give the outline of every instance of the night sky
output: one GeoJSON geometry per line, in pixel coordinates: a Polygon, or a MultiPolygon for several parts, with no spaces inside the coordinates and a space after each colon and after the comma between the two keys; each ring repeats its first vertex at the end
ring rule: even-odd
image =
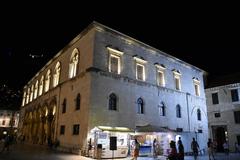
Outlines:
{"type": "Polygon", "coordinates": [[[80,6],[76,4],[68,4],[61,7],[51,6],[52,7],[40,6],[37,9],[36,4],[30,7],[11,8],[15,12],[11,14],[2,10],[0,15],[1,21],[0,38],[1,42],[0,49],[0,61],[1,77],[0,82],[20,90],[34,75],[38,71],[59,51],[76,36],[88,25],[94,20],[116,30],[185,61],[206,71],[212,76],[221,75],[239,72],[240,65],[238,56],[240,52],[240,46],[239,39],[240,35],[239,14],[236,9],[223,5],[220,7],[215,5],[211,6],[183,7],[163,6],[145,5],[141,7],[126,4],[122,5],[113,4],[113,7],[100,7],[96,10],[89,6],[80,6]],[[37,55],[33,58],[29,55],[37,55]]]}

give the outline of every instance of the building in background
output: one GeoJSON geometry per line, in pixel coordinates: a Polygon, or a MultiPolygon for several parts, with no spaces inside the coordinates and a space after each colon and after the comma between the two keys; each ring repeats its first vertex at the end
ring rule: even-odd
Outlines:
{"type": "Polygon", "coordinates": [[[230,151],[235,151],[235,143],[238,143],[240,146],[240,102],[239,98],[240,88],[240,77],[238,73],[234,75],[229,75],[221,77],[216,78],[209,83],[209,85],[205,91],[206,92],[207,104],[208,115],[209,129],[210,137],[216,142],[217,146],[217,151],[223,151],[223,144],[226,140],[229,143],[230,151]]]}
{"type": "MultiPolygon", "coordinates": [[[[155,137],[161,145],[161,154],[166,154],[171,140],[177,140],[181,136],[186,152],[191,151],[190,145],[193,137],[197,139],[201,149],[207,148],[206,147],[208,137],[207,114],[203,79],[204,71],[196,67],[152,47],[121,33],[96,22],[93,22],[54,57],[25,85],[21,110],[21,134],[25,136],[27,141],[40,144],[47,144],[50,142],[60,141],[60,148],[71,151],[78,149],[84,153],[89,143],[93,146],[93,151],[97,148],[104,148],[104,152],[101,157],[112,157],[109,145],[111,137],[117,137],[117,151],[115,151],[114,156],[119,157],[126,157],[132,145],[133,139],[136,138],[141,142],[142,150],[142,154],[148,154],[150,148],[155,137]]],[[[95,151],[92,156],[96,156],[95,151]]]]}
{"type": "Polygon", "coordinates": [[[19,111],[9,110],[0,110],[0,139],[2,139],[5,135],[9,134],[13,134],[15,133],[16,135],[19,121],[19,111]]]}

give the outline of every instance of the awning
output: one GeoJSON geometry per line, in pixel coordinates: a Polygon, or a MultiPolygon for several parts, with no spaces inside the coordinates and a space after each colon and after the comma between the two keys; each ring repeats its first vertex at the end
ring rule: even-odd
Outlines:
{"type": "Polygon", "coordinates": [[[149,125],[141,126],[136,126],[136,127],[135,131],[138,132],[175,132],[175,130],[172,130],[164,127],[152,125],[148,124],[149,125]]]}
{"type": "Polygon", "coordinates": [[[118,127],[104,126],[97,126],[97,128],[103,131],[107,131],[122,132],[134,132],[134,130],[126,127],[118,127]]]}

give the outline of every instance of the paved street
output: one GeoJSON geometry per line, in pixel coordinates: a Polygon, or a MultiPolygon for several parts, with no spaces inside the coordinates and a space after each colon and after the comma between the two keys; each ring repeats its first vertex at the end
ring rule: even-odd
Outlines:
{"type": "MultiPolygon", "coordinates": [[[[62,153],[48,149],[43,146],[29,145],[24,145],[18,144],[11,146],[11,147],[9,152],[5,151],[2,153],[0,153],[0,160],[92,160],[89,158],[83,157],[78,155],[63,153],[62,153]]],[[[228,156],[223,155],[225,154],[218,154],[216,157],[217,160],[240,160],[240,154],[231,154],[228,156]]],[[[138,160],[153,160],[153,158],[143,157],[139,157],[138,160]]],[[[197,159],[200,160],[208,160],[208,157],[206,156],[201,156],[197,159]]],[[[191,157],[186,157],[185,160],[193,160],[193,158],[191,157]]],[[[156,160],[163,160],[166,158],[160,158],[160,157],[156,160]]],[[[132,158],[125,158],[121,160],[129,160],[132,158]]],[[[2,145],[0,145],[1,149],[2,147],[2,145]]]]}

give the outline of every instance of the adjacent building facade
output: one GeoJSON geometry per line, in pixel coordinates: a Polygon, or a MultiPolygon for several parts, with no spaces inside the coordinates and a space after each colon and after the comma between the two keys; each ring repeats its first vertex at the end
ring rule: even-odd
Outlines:
{"type": "Polygon", "coordinates": [[[240,83],[231,83],[226,85],[221,85],[214,87],[208,88],[204,91],[206,92],[207,104],[208,115],[209,129],[210,137],[216,142],[218,151],[223,151],[223,143],[226,141],[229,145],[230,152],[231,151],[235,151],[235,143],[239,143],[237,144],[240,145],[240,103],[239,99],[240,83]]]}
{"type": "Polygon", "coordinates": [[[5,135],[10,134],[18,132],[17,131],[19,120],[19,111],[7,110],[0,110],[0,139],[2,139],[5,135]]]}
{"type": "Polygon", "coordinates": [[[67,148],[78,148],[82,150],[86,149],[87,143],[91,143],[96,147],[100,142],[105,148],[108,145],[110,136],[117,136],[119,145],[123,145],[130,146],[131,137],[136,133],[136,128],[150,126],[151,130],[146,130],[142,133],[136,134],[141,142],[145,145],[158,136],[158,132],[165,132],[159,140],[161,142],[165,141],[176,140],[177,136],[181,136],[184,144],[186,152],[191,150],[190,145],[193,137],[197,139],[201,149],[205,148],[208,136],[207,114],[203,80],[204,71],[165,53],[105,26],[95,22],[93,22],[53,58],[25,85],[22,105],[21,110],[21,134],[25,136],[27,141],[42,144],[46,144],[48,140],[55,141],[56,139],[60,141],[60,146],[67,148]],[[167,130],[172,131],[171,134],[167,135],[167,130]]]}

